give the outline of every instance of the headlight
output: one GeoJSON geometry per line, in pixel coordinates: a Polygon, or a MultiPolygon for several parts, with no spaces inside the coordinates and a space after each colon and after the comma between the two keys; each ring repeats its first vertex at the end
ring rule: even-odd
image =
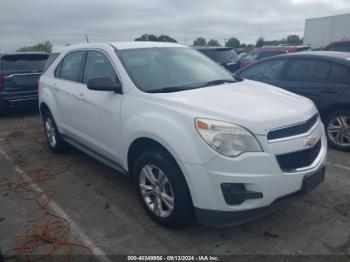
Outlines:
{"type": "Polygon", "coordinates": [[[208,145],[221,154],[230,157],[234,157],[239,155],[244,152],[261,152],[262,148],[254,136],[246,129],[240,126],[226,122],[206,119],[197,118],[195,121],[196,128],[200,135],[208,145]]]}

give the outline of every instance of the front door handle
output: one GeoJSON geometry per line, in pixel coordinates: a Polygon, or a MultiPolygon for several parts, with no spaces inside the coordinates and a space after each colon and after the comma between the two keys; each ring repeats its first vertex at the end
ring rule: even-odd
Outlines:
{"type": "Polygon", "coordinates": [[[84,101],[85,101],[85,98],[83,93],[81,93],[78,95],[78,99],[84,101]]]}

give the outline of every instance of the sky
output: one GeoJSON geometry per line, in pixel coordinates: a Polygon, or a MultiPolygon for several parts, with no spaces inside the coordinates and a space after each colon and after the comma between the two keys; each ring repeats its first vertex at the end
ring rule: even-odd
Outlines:
{"type": "Polygon", "coordinates": [[[303,36],[305,19],[339,14],[350,13],[350,0],[218,0],[212,1],[204,0],[87,0],[13,0],[9,1],[2,1],[0,9],[0,52],[13,51],[21,47],[35,44],[48,40],[55,46],[85,42],[85,33],[91,42],[118,41],[130,41],[145,33],[158,35],[167,34],[182,43],[191,44],[196,37],[215,38],[221,42],[231,37],[237,37],[241,42],[250,43],[255,43],[256,39],[261,36],[268,40],[280,39],[292,34],[303,36]]]}

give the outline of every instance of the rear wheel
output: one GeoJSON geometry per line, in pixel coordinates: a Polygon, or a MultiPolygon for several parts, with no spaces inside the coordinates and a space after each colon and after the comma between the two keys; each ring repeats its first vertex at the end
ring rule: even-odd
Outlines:
{"type": "Polygon", "coordinates": [[[51,113],[47,110],[48,111],[45,111],[43,115],[44,127],[45,135],[46,133],[47,142],[51,150],[57,153],[60,153],[65,151],[67,147],[67,146],[66,142],[62,139],[55,122],[53,117],[51,113]]]}
{"type": "Polygon", "coordinates": [[[158,223],[167,227],[179,227],[184,226],[192,222],[193,215],[193,209],[192,202],[186,181],[180,169],[175,161],[165,150],[157,149],[152,149],[141,154],[138,158],[135,163],[133,175],[134,175],[136,189],[140,200],[145,210],[152,219],[158,223]]]}
{"type": "Polygon", "coordinates": [[[329,143],[332,147],[337,149],[349,151],[350,149],[350,111],[336,111],[327,116],[326,120],[325,121],[325,127],[328,140],[329,143]]]}

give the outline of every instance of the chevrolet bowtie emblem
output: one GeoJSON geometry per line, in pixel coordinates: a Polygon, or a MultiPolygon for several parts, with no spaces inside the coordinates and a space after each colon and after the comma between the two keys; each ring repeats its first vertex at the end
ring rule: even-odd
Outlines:
{"type": "Polygon", "coordinates": [[[311,146],[315,145],[316,141],[316,137],[312,136],[307,137],[304,141],[304,146],[307,147],[313,147],[311,146]]]}

